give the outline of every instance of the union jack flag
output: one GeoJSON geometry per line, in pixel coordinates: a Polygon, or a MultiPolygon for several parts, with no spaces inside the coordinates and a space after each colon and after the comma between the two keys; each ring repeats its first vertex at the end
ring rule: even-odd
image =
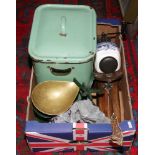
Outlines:
{"type": "MultiPolygon", "coordinates": [[[[133,138],[134,133],[135,135],[135,130],[132,130],[128,131],[124,131],[123,134],[123,146],[121,147],[118,145],[111,142],[111,134],[105,134],[105,137],[91,138],[91,140],[83,141],[78,143],[73,141],[74,140],[70,140],[63,138],[56,137],[49,134],[45,134],[36,132],[26,132],[26,134],[28,141],[29,146],[33,152],[53,152],[72,151],[114,151],[124,148],[122,149],[129,149],[132,144],[133,138]]],[[[83,134],[88,134],[85,132],[83,132],[83,134]]],[[[76,132],[72,132],[75,134],[77,133],[76,132]]],[[[82,137],[82,134],[80,132],[81,137],[82,137]]],[[[85,138],[86,136],[87,135],[83,135],[85,138]]],[[[77,132],[78,135],[80,133],[78,132],[77,132]]],[[[75,137],[74,135],[73,137],[75,137]]],[[[87,126],[86,127],[87,129],[87,126]]]]}

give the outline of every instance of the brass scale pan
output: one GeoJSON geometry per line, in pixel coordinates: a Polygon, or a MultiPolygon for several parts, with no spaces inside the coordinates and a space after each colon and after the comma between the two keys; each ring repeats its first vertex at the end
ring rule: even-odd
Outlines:
{"type": "Polygon", "coordinates": [[[51,81],[47,81],[37,84],[32,91],[31,95],[31,99],[33,104],[34,110],[40,117],[46,118],[50,118],[56,115],[57,115],[61,114],[65,112],[70,108],[76,97],[79,91],[79,87],[73,82],[65,81],[53,81],[49,80],[51,81]]]}

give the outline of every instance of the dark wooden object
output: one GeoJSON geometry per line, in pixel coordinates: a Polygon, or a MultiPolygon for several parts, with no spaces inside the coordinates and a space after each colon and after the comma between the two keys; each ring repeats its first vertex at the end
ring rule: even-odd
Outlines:
{"type": "MultiPolygon", "coordinates": [[[[118,122],[121,122],[122,119],[120,118],[122,118],[121,115],[120,105],[119,92],[118,82],[114,82],[113,84],[112,82],[112,87],[108,92],[108,90],[103,88],[104,90],[104,94],[99,96],[98,97],[98,102],[97,102],[100,109],[107,117],[111,118],[111,117],[113,113],[117,116],[118,122]]],[[[101,84],[101,81],[98,85],[98,87],[104,87],[104,83],[102,82],[101,84]]]]}
{"type": "Polygon", "coordinates": [[[113,84],[112,82],[112,86],[110,94],[111,92],[111,101],[113,109],[113,113],[117,116],[118,122],[121,122],[120,108],[119,93],[118,86],[118,82],[114,82],[113,84]]]}

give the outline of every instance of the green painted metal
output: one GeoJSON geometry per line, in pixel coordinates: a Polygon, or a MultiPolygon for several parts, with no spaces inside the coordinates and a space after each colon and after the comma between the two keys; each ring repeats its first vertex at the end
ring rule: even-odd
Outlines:
{"type": "Polygon", "coordinates": [[[96,48],[96,14],[93,8],[88,6],[78,5],[61,5],[45,4],[47,5],[42,5],[37,8],[35,12],[32,27],[29,44],[29,53],[34,62],[35,73],[37,78],[37,81],[40,82],[47,80],[72,80],[75,76],[80,82],[84,82],[87,84],[92,82],[93,76],[93,59],[95,54],[96,48]],[[67,71],[68,68],[73,68],[68,75],[60,76],[55,76],[51,70],[48,66],[53,68],[61,74],[67,71]]]}
{"type": "Polygon", "coordinates": [[[74,78],[77,78],[80,83],[84,83],[87,87],[90,87],[92,84],[94,78],[93,75],[93,61],[90,61],[86,63],[74,64],[54,64],[38,63],[34,63],[34,72],[38,83],[49,80],[53,80],[68,81],[73,81],[74,78]],[[71,72],[67,72],[63,74],[63,73],[56,72],[56,74],[50,70],[50,66],[51,67],[55,69],[65,70],[69,68],[71,68],[71,72]]]}

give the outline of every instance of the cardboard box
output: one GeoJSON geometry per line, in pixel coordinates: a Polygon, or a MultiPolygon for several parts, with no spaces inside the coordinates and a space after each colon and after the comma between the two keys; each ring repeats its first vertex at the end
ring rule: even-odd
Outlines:
{"type": "MultiPolygon", "coordinates": [[[[129,150],[132,145],[136,129],[134,120],[133,119],[129,89],[128,81],[127,76],[126,65],[122,40],[121,36],[111,41],[117,42],[120,47],[122,59],[122,68],[123,76],[119,82],[119,90],[122,95],[121,103],[123,107],[123,111],[121,111],[121,121],[118,126],[121,128],[123,136],[123,145],[121,146],[116,144],[111,141],[112,132],[112,128],[111,124],[98,124],[76,123],[44,123],[38,122],[33,112],[32,104],[30,98],[31,92],[33,88],[36,84],[36,80],[32,68],[32,73],[30,83],[30,89],[29,94],[27,99],[28,103],[27,111],[26,124],[25,132],[26,136],[27,142],[32,152],[46,152],[77,151],[125,151],[129,150]]],[[[116,20],[111,20],[104,19],[98,20],[97,31],[97,36],[103,32],[107,33],[108,32],[116,32],[120,31],[120,23],[116,20]]]]}

